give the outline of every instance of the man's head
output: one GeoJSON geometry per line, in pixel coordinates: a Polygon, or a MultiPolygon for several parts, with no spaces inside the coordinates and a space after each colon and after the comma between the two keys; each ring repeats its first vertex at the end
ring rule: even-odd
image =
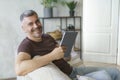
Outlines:
{"type": "Polygon", "coordinates": [[[27,37],[30,39],[35,40],[41,38],[42,30],[42,26],[39,20],[38,16],[36,12],[32,10],[27,10],[25,11],[21,14],[20,19],[22,26],[23,30],[27,33],[27,37]]]}
{"type": "Polygon", "coordinates": [[[27,10],[23,12],[20,16],[20,21],[22,22],[25,17],[34,16],[32,15],[37,15],[38,16],[36,12],[32,10],[27,10]]]}

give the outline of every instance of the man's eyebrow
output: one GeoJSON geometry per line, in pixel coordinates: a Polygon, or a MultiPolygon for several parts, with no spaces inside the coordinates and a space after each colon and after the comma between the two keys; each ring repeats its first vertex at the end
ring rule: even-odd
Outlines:
{"type": "Polygon", "coordinates": [[[36,21],[40,21],[38,18],[36,21]]]}
{"type": "Polygon", "coordinates": [[[28,22],[28,25],[33,24],[33,22],[28,22]]]}

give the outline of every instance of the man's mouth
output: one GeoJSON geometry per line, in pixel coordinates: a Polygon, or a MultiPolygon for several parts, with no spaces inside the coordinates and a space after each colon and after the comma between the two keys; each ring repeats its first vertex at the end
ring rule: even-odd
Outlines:
{"type": "Polygon", "coordinates": [[[33,32],[40,32],[40,29],[35,29],[33,30],[31,31],[33,32]]]}
{"type": "Polygon", "coordinates": [[[34,30],[35,33],[41,33],[41,31],[39,30],[34,30]]]}

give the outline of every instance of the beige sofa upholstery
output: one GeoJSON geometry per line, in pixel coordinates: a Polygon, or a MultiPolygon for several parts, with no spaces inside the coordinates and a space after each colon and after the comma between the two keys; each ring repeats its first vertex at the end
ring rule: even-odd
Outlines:
{"type": "Polygon", "coordinates": [[[71,80],[67,75],[62,72],[52,63],[49,64],[34,71],[30,73],[25,76],[19,76],[18,75],[17,80],[71,80]]]}

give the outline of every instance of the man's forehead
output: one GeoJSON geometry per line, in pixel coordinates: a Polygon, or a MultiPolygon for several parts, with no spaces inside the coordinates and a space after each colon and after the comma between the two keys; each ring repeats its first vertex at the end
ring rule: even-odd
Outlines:
{"type": "Polygon", "coordinates": [[[31,22],[37,20],[38,18],[38,17],[34,15],[32,16],[24,17],[23,20],[23,22],[31,22]]]}

